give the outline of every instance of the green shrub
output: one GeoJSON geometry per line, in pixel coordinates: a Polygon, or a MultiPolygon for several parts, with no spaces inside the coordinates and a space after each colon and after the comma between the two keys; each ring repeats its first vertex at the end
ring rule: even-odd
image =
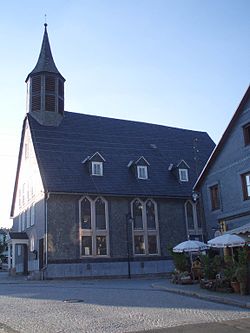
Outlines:
{"type": "Polygon", "coordinates": [[[176,270],[180,271],[181,272],[189,271],[190,270],[190,266],[189,263],[188,258],[187,258],[185,253],[176,253],[172,251],[172,255],[174,263],[176,270]]]}
{"type": "Polygon", "coordinates": [[[204,275],[206,279],[210,280],[211,279],[215,279],[217,274],[220,272],[222,265],[222,260],[220,256],[216,255],[212,258],[208,255],[205,255],[201,257],[202,266],[204,271],[204,275]]]}

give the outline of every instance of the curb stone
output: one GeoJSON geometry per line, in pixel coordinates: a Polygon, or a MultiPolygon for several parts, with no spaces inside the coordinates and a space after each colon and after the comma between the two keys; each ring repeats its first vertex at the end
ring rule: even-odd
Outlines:
{"type": "Polygon", "coordinates": [[[191,291],[186,290],[182,290],[174,288],[170,288],[160,285],[156,284],[152,284],[151,286],[156,289],[164,290],[165,291],[191,297],[195,297],[200,299],[207,300],[213,302],[225,304],[239,307],[244,308],[249,308],[250,310],[250,303],[248,302],[243,302],[218,296],[211,295],[207,295],[191,291]]]}

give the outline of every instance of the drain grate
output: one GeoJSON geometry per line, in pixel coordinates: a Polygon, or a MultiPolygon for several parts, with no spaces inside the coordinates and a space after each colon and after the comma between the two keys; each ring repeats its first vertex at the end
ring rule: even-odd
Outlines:
{"type": "Polygon", "coordinates": [[[81,303],[85,301],[82,299],[66,299],[62,301],[65,303],[81,303]]]}

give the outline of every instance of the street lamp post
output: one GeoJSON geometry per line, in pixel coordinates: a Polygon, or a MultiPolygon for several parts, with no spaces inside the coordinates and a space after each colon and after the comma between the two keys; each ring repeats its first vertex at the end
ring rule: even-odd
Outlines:
{"type": "Polygon", "coordinates": [[[205,231],[203,223],[202,213],[201,202],[200,197],[200,193],[193,191],[192,194],[192,200],[196,206],[196,213],[197,229],[198,227],[198,217],[199,219],[200,217],[201,229],[202,233],[201,236],[201,240],[204,241],[204,233],[205,231]],[[198,209],[199,210],[199,218],[198,216],[198,209]],[[199,200],[200,202],[198,202],[199,200]]]}
{"type": "Polygon", "coordinates": [[[130,214],[127,214],[126,217],[126,229],[127,247],[127,255],[128,273],[128,278],[131,279],[131,264],[130,247],[130,233],[133,221],[133,219],[130,214]]]}

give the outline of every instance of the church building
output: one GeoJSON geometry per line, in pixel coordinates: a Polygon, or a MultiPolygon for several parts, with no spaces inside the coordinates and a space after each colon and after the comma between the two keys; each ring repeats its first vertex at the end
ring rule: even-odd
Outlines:
{"type": "Polygon", "coordinates": [[[207,133],[140,122],[123,120],[64,111],[64,89],[65,79],[58,70],[52,56],[46,24],[40,53],[36,67],[27,75],[27,112],[23,123],[11,212],[13,226],[8,238],[9,250],[9,270],[11,274],[29,274],[34,277],[47,279],[54,278],[118,276],[136,276],[148,274],[161,274],[170,272],[173,268],[169,249],[186,238],[203,240],[206,231],[199,200],[192,196],[192,188],[211,153],[214,147],[213,142],[207,133]]]}

